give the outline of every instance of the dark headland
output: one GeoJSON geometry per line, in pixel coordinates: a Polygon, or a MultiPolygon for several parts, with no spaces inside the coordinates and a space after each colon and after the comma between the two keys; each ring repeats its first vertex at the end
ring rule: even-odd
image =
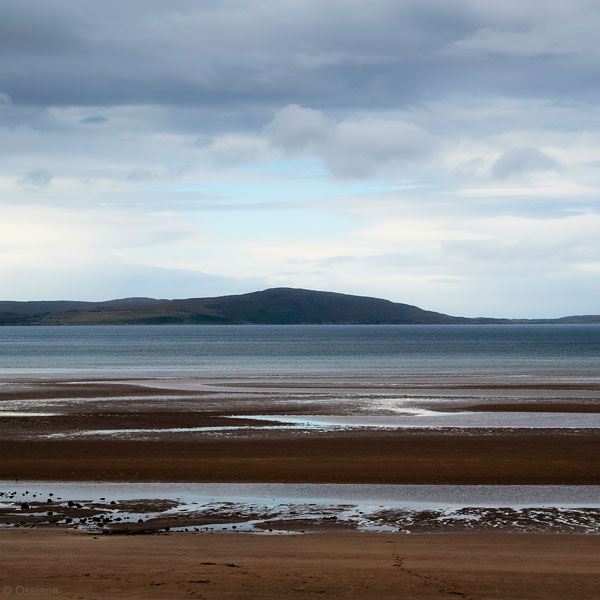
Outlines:
{"type": "Polygon", "coordinates": [[[245,294],[216,297],[173,300],[145,298],[130,298],[100,302],[66,301],[34,301],[28,302],[0,301],[0,325],[82,325],[169,324],[479,324],[600,323],[600,315],[573,316],[556,319],[525,319],[465,318],[424,310],[416,306],[375,298],[328,292],[289,288],[274,288],[245,294]]]}

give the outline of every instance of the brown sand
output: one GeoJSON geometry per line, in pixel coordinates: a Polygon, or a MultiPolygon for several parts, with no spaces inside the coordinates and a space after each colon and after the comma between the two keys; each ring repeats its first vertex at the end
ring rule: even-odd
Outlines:
{"type": "Polygon", "coordinates": [[[501,600],[594,600],[600,597],[600,536],[492,534],[424,534],[420,535],[336,533],[280,536],[263,536],[239,534],[177,534],[146,536],[105,536],[59,531],[9,530],[0,534],[0,550],[3,560],[0,583],[4,598],[22,597],[28,589],[28,595],[61,598],[107,599],[190,598],[220,599],[241,598],[284,600],[290,598],[381,599],[413,599],[426,600],[451,598],[501,600]]]}
{"type": "MultiPolygon", "coordinates": [[[[107,428],[201,426],[224,425],[229,414],[289,414],[295,410],[329,411],[338,390],[360,389],[356,381],[348,388],[337,384],[329,386],[337,392],[327,402],[303,397],[300,405],[293,404],[298,384],[290,384],[291,395],[235,396],[237,383],[219,385],[231,388],[231,399],[213,398],[209,392],[188,392],[103,382],[72,385],[61,382],[21,382],[0,389],[0,401],[23,401],[27,410],[36,410],[37,399],[60,398],[60,417],[6,418],[0,421],[0,479],[121,481],[294,482],[468,484],[600,484],[597,458],[600,454],[600,438],[591,431],[516,430],[491,432],[411,430],[314,433],[255,431],[230,437],[165,435],[154,441],[92,438],[42,439],[48,433],[107,428]],[[75,398],[91,399],[79,405],[75,398]],[[157,395],[172,396],[163,401],[157,395]]],[[[569,599],[585,600],[600,597],[598,578],[600,536],[481,533],[457,534],[371,534],[331,530],[319,534],[272,536],[236,534],[100,535],[62,530],[0,529],[0,589],[5,597],[44,597],[97,599],[144,598],[349,598],[438,599],[451,597],[492,600],[569,599]]],[[[574,398],[538,400],[525,404],[509,399],[481,410],[560,410],[591,413],[598,401],[582,393],[598,390],[597,386],[563,385],[516,386],[517,390],[577,391],[574,398]]],[[[265,385],[246,382],[238,385],[260,391],[265,385]]],[[[360,393],[354,408],[344,403],[340,408],[360,411],[360,393]]],[[[490,391],[515,387],[492,385],[490,391]]],[[[462,386],[481,391],[489,387],[462,386]]]]}
{"type": "MultiPolygon", "coordinates": [[[[296,482],[467,484],[600,484],[597,458],[600,454],[600,435],[590,430],[445,430],[361,430],[327,433],[268,430],[268,422],[227,418],[231,415],[288,414],[298,411],[331,414],[332,408],[346,414],[364,414],[363,392],[353,395],[348,391],[361,381],[336,382],[336,390],[347,395],[340,403],[337,393],[299,395],[298,389],[310,389],[311,383],[294,381],[291,391],[273,393],[274,386],[285,388],[286,381],[238,382],[203,379],[204,391],[185,391],[155,387],[172,383],[148,380],[144,382],[97,381],[70,383],[63,381],[14,381],[0,387],[0,402],[16,402],[17,410],[59,412],[56,416],[0,418],[0,479],[121,481],[296,482]],[[177,427],[216,427],[226,425],[253,425],[252,429],[224,434],[154,433],[149,441],[142,432],[129,438],[67,437],[77,432],[102,429],[161,429],[177,427]],[[254,388],[253,394],[224,389],[238,385],[254,388]],[[45,438],[56,433],[67,438],[45,438]],[[43,399],[55,399],[46,404],[39,404],[43,399]]],[[[547,400],[538,397],[527,401],[476,403],[469,410],[529,410],[592,411],[600,407],[595,398],[562,398],[547,400]]],[[[370,391],[381,395],[381,387],[370,391]]],[[[444,404],[454,407],[449,399],[444,404]]]]}
{"type": "Polygon", "coordinates": [[[192,441],[65,440],[59,441],[0,441],[0,479],[120,481],[290,482],[456,484],[600,484],[600,475],[596,460],[600,454],[600,438],[592,434],[521,433],[517,432],[485,435],[469,434],[377,432],[353,434],[335,434],[257,439],[199,439],[192,441]]]}

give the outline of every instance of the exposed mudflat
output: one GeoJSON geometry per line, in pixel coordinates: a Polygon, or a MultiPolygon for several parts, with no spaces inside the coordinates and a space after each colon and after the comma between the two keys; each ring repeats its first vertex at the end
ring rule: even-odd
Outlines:
{"type": "Polygon", "coordinates": [[[600,484],[596,458],[600,453],[600,437],[596,426],[599,391],[594,383],[527,383],[520,386],[482,380],[443,378],[434,379],[335,377],[213,378],[114,380],[4,380],[0,386],[0,479],[107,481],[220,481],[431,484],[600,484]]]}

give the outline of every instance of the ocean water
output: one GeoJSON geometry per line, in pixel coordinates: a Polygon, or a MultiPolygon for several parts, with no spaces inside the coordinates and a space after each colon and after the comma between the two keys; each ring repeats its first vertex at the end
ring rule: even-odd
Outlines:
{"type": "Polygon", "coordinates": [[[107,376],[254,376],[296,374],[344,374],[380,376],[410,374],[555,374],[587,379],[600,377],[600,325],[452,325],[442,326],[378,325],[198,326],[110,326],[0,327],[0,376],[48,376],[72,374],[107,376]]]}

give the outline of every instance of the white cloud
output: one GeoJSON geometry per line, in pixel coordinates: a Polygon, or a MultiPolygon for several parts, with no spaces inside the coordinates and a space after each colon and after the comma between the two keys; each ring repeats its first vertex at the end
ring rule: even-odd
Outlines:
{"type": "Polygon", "coordinates": [[[303,151],[318,151],[321,147],[329,145],[336,134],[337,125],[334,120],[324,115],[321,111],[294,105],[288,105],[277,112],[271,122],[267,125],[266,130],[275,145],[290,153],[295,153],[303,151]]]}
{"type": "Polygon", "coordinates": [[[361,115],[345,119],[338,122],[319,111],[294,105],[289,105],[278,112],[266,129],[271,138],[272,143],[292,155],[302,154],[316,156],[322,159],[330,172],[336,177],[361,178],[372,176],[392,167],[404,169],[409,165],[426,157],[431,153],[434,143],[433,137],[413,123],[403,120],[373,115],[361,115]]]}
{"type": "Polygon", "coordinates": [[[214,164],[221,167],[232,167],[240,165],[244,165],[260,163],[266,161],[272,154],[265,139],[259,136],[244,135],[238,134],[227,134],[216,136],[206,148],[207,159],[214,164]]]}

